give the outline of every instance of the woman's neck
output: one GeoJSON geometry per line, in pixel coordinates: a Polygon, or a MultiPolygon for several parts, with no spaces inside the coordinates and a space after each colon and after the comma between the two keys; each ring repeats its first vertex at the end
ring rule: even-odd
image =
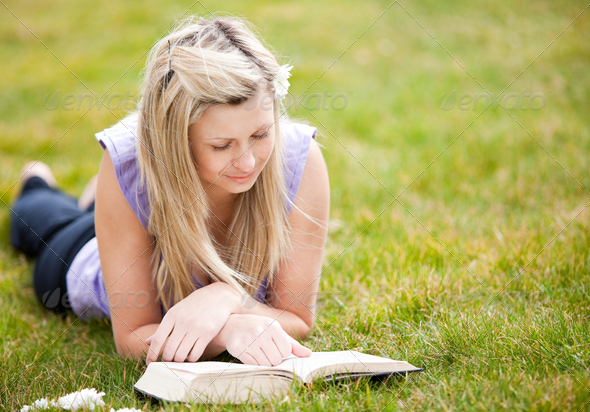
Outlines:
{"type": "Polygon", "coordinates": [[[209,194],[209,198],[211,206],[211,211],[210,221],[213,226],[220,226],[224,230],[228,228],[232,219],[234,208],[235,194],[226,192],[222,193],[213,193],[209,194]]]}

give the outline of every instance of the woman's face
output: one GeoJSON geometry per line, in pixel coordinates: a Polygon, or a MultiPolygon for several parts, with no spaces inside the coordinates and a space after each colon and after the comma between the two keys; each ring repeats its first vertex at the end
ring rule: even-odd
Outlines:
{"type": "Polygon", "coordinates": [[[242,105],[232,106],[228,105],[212,107],[206,111],[198,122],[189,127],[189,141],[192,155],[197,165],[197,172],[204,189],[213,200],[227,198],[229,194],[235,194],[249,190],[254,184],[268,160],[273,150],[275,137],[275,130],[272,100],[268,101],[268,93],[266,100],[260,95],[254,96],[242,105]]]}

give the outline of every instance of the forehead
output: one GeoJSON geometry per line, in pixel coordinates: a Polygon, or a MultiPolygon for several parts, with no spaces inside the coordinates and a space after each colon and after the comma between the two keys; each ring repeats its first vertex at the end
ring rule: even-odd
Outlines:
{"type": "Polygon", "coordinates": [[[244,103],[239,105],[222,105],[214,106],[205,111],[197,123],[190,126],[189,133],[196,137],[204,139],[222,137],[234,137],[249,136],[253,133],[260,130],[261,126],[267,125],[274,122],[274,112],[272,96],[267,96],[265,102],[263,94],[262,97],[253,97],[244,103]]]}

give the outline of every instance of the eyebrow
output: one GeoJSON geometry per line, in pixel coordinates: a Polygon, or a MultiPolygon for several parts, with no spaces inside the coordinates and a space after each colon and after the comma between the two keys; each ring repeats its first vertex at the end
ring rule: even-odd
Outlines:
{"type": "MultiPolygon", "coordinates": [[[[218,136],[216,137],[211,137],[206,139],[209,140],[218,140],[216,139],[225,140],[232,140],[236,138],[232,137],[226,137],[218,136]]],[[[274,124],[274,120],[273,122],[267,123],[260,126],[257,130],[258,131],[268,128],[274,124]]]]}

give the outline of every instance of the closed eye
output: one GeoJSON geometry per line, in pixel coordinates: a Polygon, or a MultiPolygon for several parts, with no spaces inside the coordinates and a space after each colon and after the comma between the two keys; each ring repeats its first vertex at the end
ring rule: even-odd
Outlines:
{"type": "Polygon", "coordinates": [[[268,136],[268,132],[266,132],[261,135],[255,136],[251,136],[257,139],[262,139],[268,136]]]}
{"type": "Polygon", "coordinates": [[[228,144],[222,147],[213,147],[213,150],[216,151],[221,151],[225,150],[230,147],[228,146],[230,145],[228,142],[228,144]]]}
{"type": "MultiPolygon", "coordinates": [[[[227,145],[220,147],[213,147],[213,150],[216,151],[222,151],[228,149],[230,145],[230,143],[227,144],[227,145]]],[[[262,139],[268,137],[268,132],[266,132],[261,135],[253,136],[251,136],[257,139],[262,139]]]]}

